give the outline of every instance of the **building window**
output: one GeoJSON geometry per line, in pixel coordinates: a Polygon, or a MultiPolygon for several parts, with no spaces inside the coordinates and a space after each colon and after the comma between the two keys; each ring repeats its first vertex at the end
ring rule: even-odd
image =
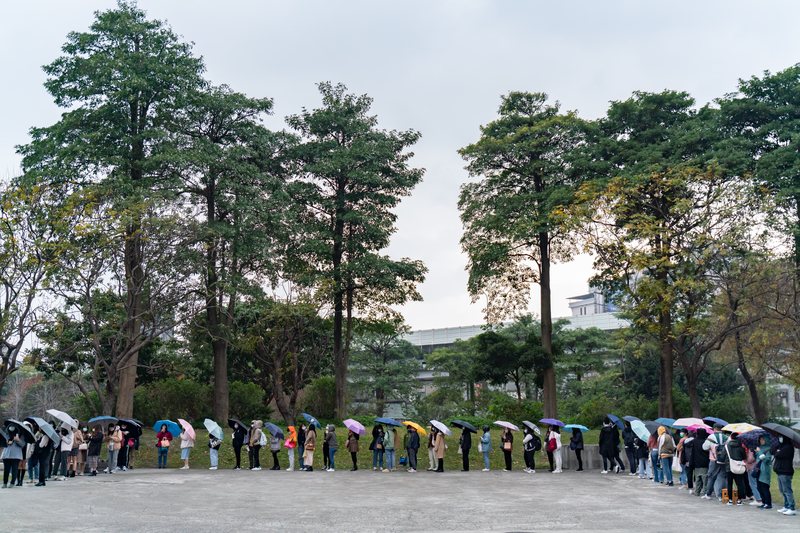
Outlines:
{"type": "Polygon", "coordinates": [[[795,390],[794,396],[795,402],[796,403],[800,403],[800,390],[795,390]]]}

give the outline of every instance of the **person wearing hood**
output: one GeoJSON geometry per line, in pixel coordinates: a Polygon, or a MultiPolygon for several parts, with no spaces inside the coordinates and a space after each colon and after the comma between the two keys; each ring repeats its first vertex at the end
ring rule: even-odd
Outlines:
{"type": "Polygon", "coordinates": [[[445,435],[442,431],[437,431],[436,434],[434,446],[434,450],[437,461],[437,467],[436,472],[443,473],[444,471],[444,461],[446,445],[445,442],[445,435]]]}
{"type": "Polygon", "coordinates": [[[681,429],[679,433],[679,441],[676,447],[676,453],[677,453],[681,470],[679,481],[679,490],[687,489],[691,490],[693,487],[691,480],[689,479],[688,466],[689,461],[686,455],[685,447],[693,438],[685,429],[681,429]]]}
{"type": "Polygon", "coordinates": [[[383,449],[384,431],[383,426],[379,425],[375,425],[372,430],[373,439],[368,449],[373,452],[373,471],[380,469],[382,472],[384,465],[384,447],[383,449]]]}
{"type": "Polygon", "coordinates": [[[325,436],[325,442],[328,446],[329,460],[329,467],[327,471],[331,472],[335,471],[335,465],[334,458],[335,454],[338,449],[338,442],[335,430],[335,426],[332,424],[327,425],[327,432],[325,436]]]}
{"type": "Polygon", "coordinates": [[[247,435],[247,430],[237,422],[234,422],[232,438],[232,444],[235,456],[236,463],[232,470],[241,470],[241,450],[244,445],[245,447],[245,442],[247,435]]]}
{"type": "Polygon", "coordinates": [[[719,501],[722,501],[722,490],[727,484],[727,475],[725,471],[725,450],[724,445],[728,438],[726,434],[722,432],[723,424],[716,423],[714,426],[714,433],[708,437],[702,446],[702,449],[709,452],[709,469],[706,493],[702,498],[707,499],[711,499],[711,494],[714,492],[719,501]]]}
{"type": "Polygon", "coordinates": [[[249,470],[256,471],[261,471],[260,460],[260,452],[263,433],[263,422],[260,420],[253,420],[251,423],[251,427],[249,433],[249,444],[248,448],[249,470]]]}
{"type": "Polygon", "coordinates": [[[575,453],[578,464],[576,471],[583,471],[582,454],[584,447],[584,442],[582,433],[579,428],[573,428],[572,431],[573,433],[570,439],[570,447],[575,453]]]}
{"type": "Polygon", "coordinates": [[[599,452],[603,461],[603,469],[600,474],[606,474],[613,470],[617,472],[619,471],[619,466],[615,464],[614,442],[613,444],[614,436],[613,422],[607,417],[604,420],[604,424],[599,436],[599,452]],[[607,467],[610,462],[610,469],[607,467]]]}
{"type": "Polygon", "coordinates": [[[285,441],[284,444],[287,450],[288,459],[289,463],[289,468],[287,468],[287,471],[294,471],[295,457],[295,448],[299,446],[297,432],[295,426],[288,426],[289,436],[285,441]]]}
{"type": "Polygon", "coordinates": [[[624,428],[622,432],[622,440],[629,464],[630,475],[635,477],[638,463],[636,446],[635,442],[636,436],[631,427],[631,423],[628,421],[624,421],[624,428]]]}
{"type": "Polygon", "coordinates": [[[316,428],[312,423],[308,428],[305,434],[304,457],[304,470],[308,472],[313,472],[313,462],[316,443],[316,428]]]}
{"type": "Polygon", "coordinates": [[[412,426],[408,426],[408,431],[409,435],[407,451],[409,459],[409,467],[408,472],[412,473],[416,473],[417,469],[417,452],[420,446],[420,439],[417,430],[412,426]]]}
{"type": "Polygon", "coordinates": [[[279,459],[278,455],[280,451],[281,447],[281,443],[279,438],[275,435],[271,435],[269,439],[270,443],[270,449],[273,459],[273,467],[269,470],[280,470],[279,459]]]}
{"type": "Polygon", "coordinates": [[[435,451],[435,436],[438,430],[434,427],[431,427],[429,432],[428,439],[428,445],[427,447],[430,467],[426,470],[431,471],[435,471],[437,468],[437,463],[435,451]]]}
{"type": "Polygon", "coordinates": [[[351,430],[348,430],[348,435],[347,439],[345,443],[345,448],[350,452],[353,465],[350,471],[358,471],[357,460],[357,456],[359,449],[359,435],[351,430]]]}
{"type": "Polygon", "coordinates": [[[636,448],[636,456],[638,464],[638,477],[641,479],[646,479],[651,476],[648,460],[649,454],[649,448],[646,442],[637,436],[634,441],[636,448]]]}
{"type": "Polygon", "coordinates": [[[20,436],[17,427],[13,425],[9,425],[5,430],[8,435],[8,439],[0,457],[2,460],[4,468],[3,473],[3,480],[2,489],[13,488],[16,486],[16,480],[18,473],[19,462],[23,460],[23,453],[24,441],[20,436]],[[9,486],[9,475],[11,480],[9,486]]]}
{"type": "Polygon", "coordinates": [[[484,425],[482,429],[483,429],[483,434],[480,440],[480,449],[483,455],[484,461],[485,466],[483,470],[485,472],[490,470],[490,466],[489,453],[491,452],[492,448],[490,431],[490,427],[488,425],[484,425]]]}
{"type": "MultiPolygon", "coordinates": [[[[90,471],[88,476],[97,476],[97,468],[104,438],[102,427],[98,425],[95,425],[92,433],[88,438],[87,463],[87,467],[90,471]]],[[[161,466],[162,453],[161,455],[162,446],[161,448],[162,439],[165,438],[164,433],[168,433],[171,440],[171,435],[166,429],[166,425],[162,425],[162,430],[158,435],[158,447],[159,452],[158,457],[159,464],[158,468],[166,468],[166,453],[164,453],[164,467],[161,466]]],[[[164,447],[163,450],[168,450],[168,447],[164,447]]]]}
{"type": "Polygon", "coordinates": [[[772,457],[770,449],[770,438],[767,434],[759,436],[759,445],[755,452],[757,462],[756,471],[757,487],[758,491],[762,498],[762,504],[757,508],[764,509],[772,509],[772,502],[770,486],[772,474],[772,457]]]}
{"type": "Polygon", "coordinates": [[[704,496],[707,489],[707,483],[710,460],[709,453],[704,447],[707,437],[706,431],[702,429],[698,429],[691,445],[691,451],[689,454],[691,469],[694,475],[694,481],[693,494],[700,497],[704,496]]]}
{"type": "Polygon", "coordinates": [[[395,452],[396,444],[394,435],[395,433],[392,428],[388,428],[383,438],[383,445],[385,453],[385,469],[382,471],[387,473],[393,471],[395,467],[394,461],[396,456],[395,452]]]}
{"type": "Polygon", "coordinates": [[[471,437],[471,433],[468,429],[464,428],[460,437],[460,446],[462,457],[462,467],[461,471],[465,472],[469,471],[469,453],[471,448],[472,442],[471,437]]]}
{"type": "Polygon", "coordinates": [[[674,486],[672,472],[672,468],[671,464],[675,453],[675,445],[672,435],[668,432],[664,426],[660,426],[657,431],[658,435],[658,454],[666,481],[666,485],[671,487],[674,486]]]}
{"type": "Polygon", "coordinates": [[[727,505],[742,505],[747,496],[746,479],[745,481],[746,469],[744,466],[746,459],[746,451],[738,437],[739,433],[733,433],[727,441],[725,445],[727,455],[726,468],[726,472],[728,476],[727,487],[729,498],[727,505]],[[733,498],[733,486],[735,482],[738,494],[735,502],[733,498]],[[740,465],[744,472],[738,472],[737,469],[740,465]]]}
{"type": "Polygon", "coordinates": [[[779,485],[779,489],[784,499],[784,505],[780,512],[788,516],[792,516],[796,515],[795,501],[792,488],[792,480],[794,472],[793,466],[794,448],[792,444],[784,437],[779,437],[777,446],[775,447],[773,469],[777,475],[779,485]]]}

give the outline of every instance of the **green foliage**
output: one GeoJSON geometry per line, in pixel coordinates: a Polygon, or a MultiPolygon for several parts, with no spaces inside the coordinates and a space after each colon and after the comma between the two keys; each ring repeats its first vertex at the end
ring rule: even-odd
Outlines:
{"type": "Polygon", "coordinates": [[[313,380],[304,390],[305,394],[300,401],[300,411],[310,414],[315,417],[323,420],[335,418],[335,397],[336,393],[335,380],[332,376],[322,376],[313,380]]]}
{"type": "Polygon", "coordinates": [[[231,417],[246,421],[258,419],[268,419],[271,415],[272,409],[265,405],[264,399],[265,395],[263,390],[255,383],[244,383],[239,381],[235,381],[230,384],[230,409],[231,417]]]}

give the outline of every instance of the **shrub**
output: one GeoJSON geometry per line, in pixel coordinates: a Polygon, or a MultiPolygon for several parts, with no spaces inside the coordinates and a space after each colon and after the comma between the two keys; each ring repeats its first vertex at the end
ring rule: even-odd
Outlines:
{"type": "Polygon", "coordinates": [[[305,389],[306,394],[299,403],[300,407],[299,411],[311,414],[319,419],[333,419],[335,415],[335,379],[331,376],[323,376],[313,380],[305,389]]]}

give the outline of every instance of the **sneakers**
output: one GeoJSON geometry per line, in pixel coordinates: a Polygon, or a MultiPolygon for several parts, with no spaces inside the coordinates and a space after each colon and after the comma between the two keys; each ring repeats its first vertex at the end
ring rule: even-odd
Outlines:
{"type": "Polygon", "coordinates": [[[610,473],[606,470],[604,470],[600,472],[602,473],[600,474],[606,474],[610,473]]]}
{"type": "Polygon", "coordinates": [[[286,471],[293,471],[293,468],[287,468],[286,471]]]}
{"type": "Polygon", "coordinates": [[[733,505],[733,502],[731,501],[729,501],[725,504],[731,506],[733,505]]]}
{"type": "Polygon", "coordinates": [[[232,468],[234,469],[232,470],[241,470],[241,467],[237,466],[232,468]]]}
{"type": "Polygon", "coordinates": [[[411,468],[413,469],[409,469],[408,472],[411,473],[416,473],[417,471],[418,470],[411,468]]]}
{"type": "Polygon", "coordinates": [[[688,493],[689,495],[693,495],[694,493],[694,489],[689,489],[688,493]]]}
{"type": "Polygon", "coordinates": [[[491,470],[487,468],[485,468],[481,470],[484,472],[487,472],[491,470]]]}
{"type": "Polygon", "coordinates": [[[217,470],[218,468],[217,466],[213,466],[208,469],[210,470],[217,470]]]}
{"type": "Polygon", "coordinates": [[[627,475],[631,476],[636,476],[637,474],[632,472],[627,475]]]}
{"type": "Polygon", "coordinates": [[[505,468],[501,471],[506,472],[510,471],[509,470],[505,468]]]}
{"type": "Polygon", "coordinates": [[[182,466],[184,467],[180,467],[180,469],[189,469],[189,466],[187,465],[182,466]]]}
{"type": "Polygon", "coordinates": [[[616,465],[615,468],[615,473],[619,473],[620,472],[620,468],[619,465],[616,465]]]}
{"type": "Polygon", "coordinates": [[[785,511],[781,514],[783,514],[786,516],[794,516],[796,515],[796,511],[792,509],[790,509],[785,511]]]}
{"type": "Polygon", "coordinates": [[[764,505],[761,501],[755,500],[748,505],[752,506],[756,506],[763,507],[764,505]]]}
{"type": "Polygon", "coordinates": [[[783,513],[788,510],[784,507],[783,507],[776,512],[780,513],[783,513]]]}
{"type": "Polygon", "coordinates": [[[772,509],[772,506],[770,505],[764,505],[758,508],[765,509],[772,509]]]}
{"type": "MultiPolygon", "coordinates": [[[[377,471],[377,467],[373,467],[373,471],[377,471]]],[[[428,470],[430,470],[429,468],[428,470]]]]}
{"type": "Polygon", "coordinates": [[[334,468],[331,468],[327,469],[327,472],[334,472],[335,470],[334,468]]]}
{"type": "Polygon", "coordinates": [[[0,488],[4,489],[8,488],[8,483],[3,483],[2,487],[0,488]]]}
{"type": "Polygon", "coordinates": [[[668,484],[667,482],[667,486],[672,487],[674,486],[674,483],[673,482],[669,482],[668,484]]]}
{"type": "Polygon", "coordinates": [[[711,497],[706,494],[703,494],[701,497],[701,499],[711,499],[711,497]]]}
{"type": "Polygon", "coordinates": [[[262,469],[259,465],[259,467],[252,468],[252,470],[256,471],[260,471],[262,469]]]}
{"type": "Polygon", "coordinates": [[[527,472],[530,474],[535,474],[535,470],[531,469],[527,472]]]}
{"type": "Polygon", "coordinates": [[[745,505],[743,504],[745,503],[741,500],[739,500],[736,505],[741,506],[745,505]]]}

